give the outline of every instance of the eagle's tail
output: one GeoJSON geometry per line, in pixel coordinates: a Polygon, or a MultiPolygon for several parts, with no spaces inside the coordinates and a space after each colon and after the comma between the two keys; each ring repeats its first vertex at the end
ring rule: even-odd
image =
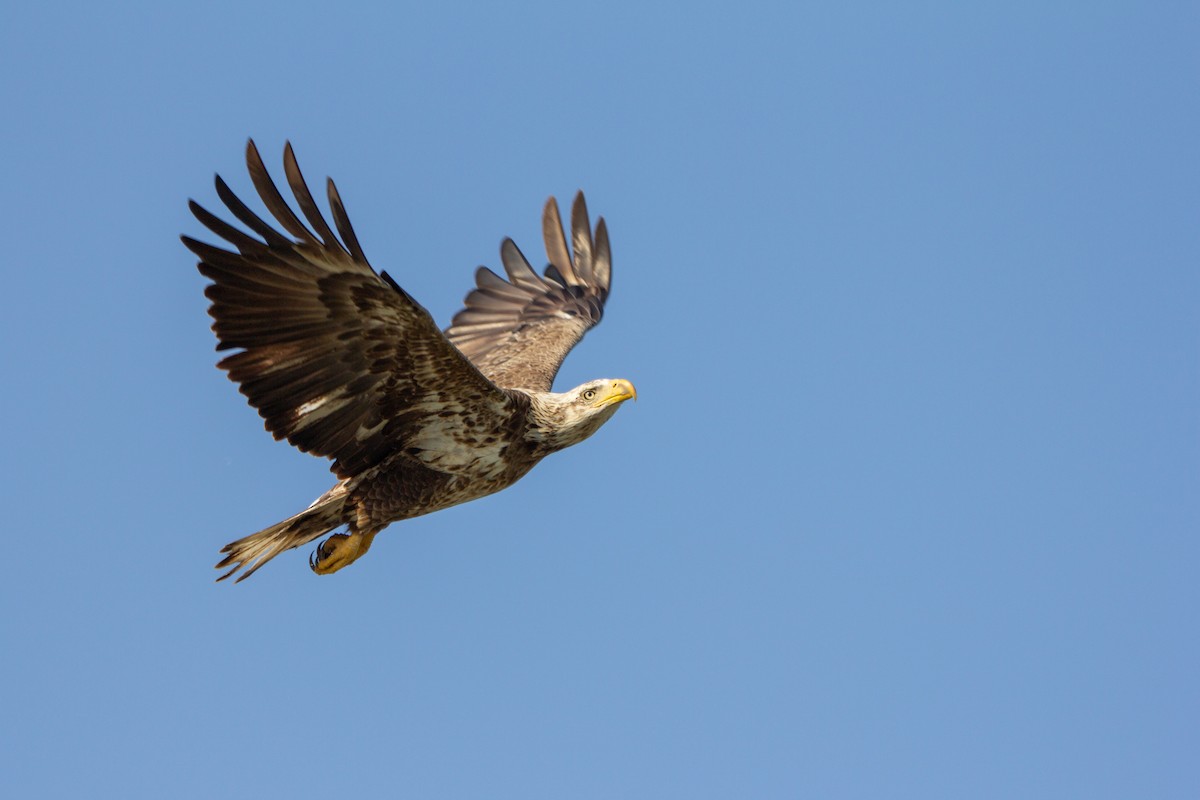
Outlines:
{"type": "Polygon", "coordinates": [[[343,523],[345,495],[334,490],[321,497],[306,510],[260,531],[226,545],[220,552],[228,554],[214,567],[220,569],[233,566],[216,580],[221,581],[246,568],[234,581],[239,583],[277,555],[285,551],[314,541],[343,523]]]}

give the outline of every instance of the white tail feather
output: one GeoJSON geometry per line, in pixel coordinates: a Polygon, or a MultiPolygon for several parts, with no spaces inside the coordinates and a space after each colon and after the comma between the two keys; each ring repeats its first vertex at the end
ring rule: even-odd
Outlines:
{"type": "Polygon", "coordinates": [[[245,570],[237,577],[236,582],[242,581],[277,555],[287,550],[310,543],[343,524],[343,508],[346,494],[330,492],[320,498],[304,511],[260,531],[226,545],[221,552],[229,554],[215,567],[221,569],[232,565],[231,569],[216,580],[224,580],[240,570],[245,570]]]}

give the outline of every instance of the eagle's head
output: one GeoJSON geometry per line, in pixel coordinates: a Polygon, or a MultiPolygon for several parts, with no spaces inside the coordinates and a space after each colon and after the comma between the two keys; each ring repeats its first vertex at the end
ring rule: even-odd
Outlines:
{"type": "Polygon", "coordinates": [[[636,390],[629,380],[605,378],[590,381],[563,393],[543,392],[529,393],[531,402],[531,415],[535,423],[529,434],[530,438],[551,450],[557,450],[579,443],[593,434],[611,417],[625,400],[636,399],[636,390]]]}

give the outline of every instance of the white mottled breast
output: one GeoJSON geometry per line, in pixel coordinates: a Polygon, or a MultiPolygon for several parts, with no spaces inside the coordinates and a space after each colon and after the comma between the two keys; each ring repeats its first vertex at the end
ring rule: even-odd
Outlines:
{"type": "Polygon", "coordinates": [[[430,468],[442,472],[475,479],[494,480],[505,474],[509,466],[505,457],[510,441],[511,425],[499,425],[497,421],[511,419],[512,409],[499,404],[487,411],[469,410],[462,404],[452,399],[424,403],[415,410],[427,412],[419,429],[411,433],[406,444],[415,450],[411,455],[430,468]]]}

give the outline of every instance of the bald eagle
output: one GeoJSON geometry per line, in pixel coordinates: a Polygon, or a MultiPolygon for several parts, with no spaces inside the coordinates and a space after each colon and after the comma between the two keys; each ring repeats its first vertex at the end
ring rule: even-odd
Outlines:
{"type": "Polygon", "coordinates": [[[540,276],[510,238],[503,241],[499,252],[507,279],[482,266],[475,273],[475,285],[446,331],[386,271],[377,273],[368,262],[332,180],[327,181],[328,200],[337,234],[330,228],[303,179],[290,143],[284,146],[284,175],[307,224],[293,211],[269,175],[252,140],[246,146],[247,167],[256,190],[279,228],[252,212],[217,175],[216,194],[252,236],[189,200],[190,211],[231,250],[182,236],[183,243],[200,258],[199,271],[212,282],[206,289],[218,350],[236,350],[218,363],[263,418],[268,431],[305,452],[331,459],[337,483],[302,512],[225,546],[218,567],[243,580],[280,553],[309,543],[345,526],[317,546],[308,561],[316,574],[332,574],[363,556],[385,526],[482,497],[512,485],[547,455],[591,437],[635,391],[628,379],[597,379],[562,393],[551,392],[554,376],[568,352],[600,321],[610,286],[611,254],[605,221],[599,218],[593,234],[582,192],[573,200],[569,249],[554,197],[543,208],[543,233],[549,264],[540,276]]]}

